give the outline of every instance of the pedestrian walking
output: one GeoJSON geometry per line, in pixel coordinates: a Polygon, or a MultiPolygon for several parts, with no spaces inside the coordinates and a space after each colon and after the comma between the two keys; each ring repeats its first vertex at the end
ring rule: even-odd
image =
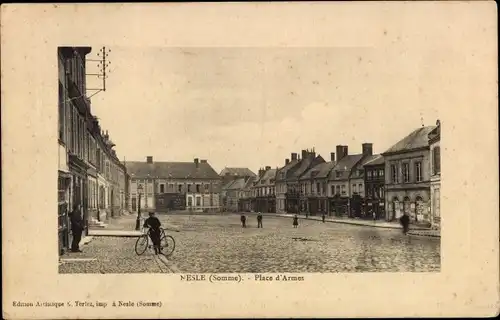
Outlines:
{"type": "Polygon", "coordinates": [[[293,227],[296,228],[298,227],[298,218],[296,214],[293,219],[293,227]]]}
{"type": "Polygon", "coordinates": [[[154,212],[149,212],[149,216],[145,221],[143,227],[145,228],[149,228],[149,234],[150,238],[153,243],[155,254],[162,253],[161,244],[161,224],[160,220],[156,217],[154,212]]]}
{"type": "Polygon", "coordinates": [[[322,222],[325,223],[326,216],[324,212],[322,215],[322,222]]]}
{"type": "Polygon", "coordinates": [[[372,212],[373,221],[376,221],[377,220],[377,216],[375,211],[373,209],[372,212]]]}
{"type": "Polygon", "coordinates": [[[257,216],[258,228],[263,228],[262,219],[262,214],[259,212],[257,216]]]}
{"type": "Polygon", "coordinates": [[[240,219],[242,224],[242,228],[246,228],[246,216],[243,214],[242,214],[240,219]]]}
{"type": "Polygon", "coordinates": [[[73,252],[82,252],[79,247],[79,243],[80,243],[82,237],[82,233],[84,229],[84,222],[81,215],[81,205],[79,204],[75,204],[73,208],[73,210],[71,214],[71,228],[73,237],[72,241],[71,250],[73,252]]]}
{"type": "Polygon", "coordinates": [[[406,212],[400,218],[400,222],[403,228],[403,233],[406,235],[409,229],[409,217],[406,212]]]}
{"type": "Polygon", "coordinates": [[[307,211],[306,211],[306,218],[307,220],[309,216],[309,212],[307,211]]]}

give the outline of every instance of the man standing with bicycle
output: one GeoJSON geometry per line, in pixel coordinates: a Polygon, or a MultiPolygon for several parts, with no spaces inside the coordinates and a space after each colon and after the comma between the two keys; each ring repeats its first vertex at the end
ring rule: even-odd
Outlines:
{"type": "Polygon", "coordinates": [[[144,223],[144,228],[150,227],[150,230],[149,234],[154,246],[155,254],[162,253],[161,250],[161,244],[160,246],[161,236],[161,224],[160,220],[156,217],[154,212],[149,212],[149,218],[146,219],[144,223]]]}

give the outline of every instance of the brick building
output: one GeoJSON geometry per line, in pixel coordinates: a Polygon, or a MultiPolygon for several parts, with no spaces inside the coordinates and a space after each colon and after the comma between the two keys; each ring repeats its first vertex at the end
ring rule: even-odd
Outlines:
{"type": "Polygon", "coordinates": [[[430,198],[430,151],[428,139],[429,133],[434,130],[434,126],[422,127],[413,131],[382,154],[385,160],[385,186],[386,214],[387,220],[393,220],[398,219],[405,211],[409,216],[412,223],[421,222],[430,224],[429,208],[430,198]]]}
{"type": "Polygon", "coordinates": [[[148,156],[145,162],[135,161],[127,161],[125,165],[130,179],[129,197],[130,201],[130,211],[137,211],[139,204],[142,211],[150,211],[165,212],[173,210],[185,210],[197,212],[216,211],[220,211],[220,206],[219,202],[221,187],[221,181],[220,177],[207,161],[196,158],[193,162],[175,162],[153,161],[153,156],[148,156]],[[139,203],[139,190],[142,190],[139,203]]]}

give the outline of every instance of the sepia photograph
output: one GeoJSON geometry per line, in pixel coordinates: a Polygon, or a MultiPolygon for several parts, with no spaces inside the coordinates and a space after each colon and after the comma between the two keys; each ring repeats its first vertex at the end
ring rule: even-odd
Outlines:
{"type": "Polygon", "coordinates": [[[401,122],[397,128],[383,125],[384,114],[379,114],[376,104],[401,101],[416,93],[415,70],[397,69],[397,60],[385,66],[388,57],[373,49],[308,48],[155,48],[91,47],[57,47],[59,75],[59,171],[59,273],[227,273],[440,272],[440,123],[432,109],[400,109],[392,114],[401,122]],[[368,121],[380,123],[372,131],[360,130],[368,121]],[[401,81],[398,92],[388,90],[394,81],[401,81]],[[125,95],[130,109],[116,102],[125,95]],[[385,99],[375,102],[383,90],[385,99]],[[302,130],[303,124],[316,126],[302,130]]]}
{"type": "Polygon", "coordinates": [[[496,4],[491,1],[425,1],[351,2],[142,3],[12,4],[1,5],[2,203],[2,297],[3,319],[140,319],[480,317],[498,315],[500,304],[498,141],[498,65],[496,4]]]}

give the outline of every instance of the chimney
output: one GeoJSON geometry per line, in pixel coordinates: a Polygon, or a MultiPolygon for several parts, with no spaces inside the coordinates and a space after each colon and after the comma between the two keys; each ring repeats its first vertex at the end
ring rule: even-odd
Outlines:
{"type": "Polygon", "coordinates": [[[271,169],[271,167],[270,166],[266,166],[265,169],[266,171],[271,169]]]}
{"type": "Polygon", "coordinates": [[[334,162],[335,162],[335,152],[331,152],[331,161],[334,162]]]}
{"type": "Polygon", "coordinates": [[[309,156],[313,159],[316,157],[316,153],[314,149],[314,148],[309,152],[309,156]]]}
{"type": "Polygon", "coordinates": [[[262,177],[265,171],[261,168],[260,168],[258,172],[259,177],[262,177]]]}
{"type": "Polygon", "coordinates": [[[285,165],[288,165],[290,161],[289,159],[285,159],[285,165]]]}
{"type": "Polygon", "coordinates": [[[307,157],[308,151],[306,150],[302,150],[301,154],[301,158],[304,159],[307,157]]]}
{"type": "Polygon", "coordinates": [[[362,146],[362,154],[365,156],[369,156],[373,155],[373,144],[371,143],[363,143],[362,146]]]}
{"type": "Polygon", "coordinates": [[[336,159],[337,163],[338,162],[342,159],[343,151],[343,147],[341,145],[337,145],[336,148],[337,161],[336,159]]]}
{"type": "Polygon", "coordinates": [[[196,158],[195,157],[194,162],[196,166],[197,169],[199,166],[199,160],[200,159],[196,158]]]}
{"type": "Polygon", "coordinates": [[[200,159],[200,163],[207,163],[207,160],[206,159],[202,159],[201,161],[200,159]]]}
{"type": "Polygon", "coordinates": [[[153,162],[153,157],[151,156],[147,156],[146,162],[150,164],[154,163],[153,162]]]}
{"type": "Polygon", "coordinates": [[[291,159],[292,161],[297,160],[297,153],[291,153],[291,159]]]}
{"type": "Polygon", "coordinates": [[[348,146],[346,145],[341,147],[343,147],[343,157],[347,156],[348,154],[348,146]]]}

